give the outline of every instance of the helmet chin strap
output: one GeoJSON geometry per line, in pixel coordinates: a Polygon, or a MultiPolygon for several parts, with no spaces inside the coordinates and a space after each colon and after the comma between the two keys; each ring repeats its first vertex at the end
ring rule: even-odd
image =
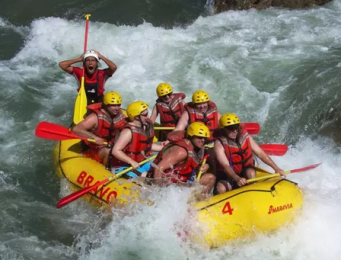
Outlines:
{"type": "Polygon", "coordinates": [[[194,148],[194,151],[197,153],[201,151],[202,149],[195,146],[192,140],[193,138],[193,136],[190,136],[189,139],[190,142],[194,148]]]}
{"type": "Polygon", "coordinates": [[[102,108],[108,113],[111,118],[114,118],[114,114],[108,109],[108,105],[103,104],[102,108]]]}
{"type": "Polygon", "coordinates": [[[142,130],[143,128],[144,130],[144,125],[141,118],[141,115],[138,116],[138,121],[140,122],[142,130]]]}
{"type": "Polygon", "coordinates": [[[108,106],[103,103],[102,108],[103,109],[110,115],[112,114],[109,112],[108,106]]]}
{"type": "Polygon", "coordinates": [[[193,142],[192,139],[193,141],[193,136],[189,136],[189,140],[191,144],[192,144],[195,149],[196,147],[193,142]]]}

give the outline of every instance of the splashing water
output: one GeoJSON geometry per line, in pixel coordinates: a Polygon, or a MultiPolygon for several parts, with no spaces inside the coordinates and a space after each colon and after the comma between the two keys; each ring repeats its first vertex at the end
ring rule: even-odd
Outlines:
{"type": "Polygon", "coordinates": [[[58,61],[81,56],[84,21],[48,17],[35,19],[29,26],[15,26],[1,16],[0,29],[9,31],[24,40],[23,46],[9,59],[0,61],[1,110],[0,147],[1,218],[0,259],[249,259],[339,259],[340,252],[341,226],[338,219],[341,209],[340,149],[338,119],[339,103],[341,39],[339,25],[341,21],[341,2],[337,0],[324,7],[292,11],[272,8],[262,11],[229,12],[209,17],[199,17],[189,25],[167,29],[145,22],[136,26],[91,22],[88,47],[95,49],[118,64],[118,70],[106,85],[106,90],[116,90],[122,95],[124,107],[132,101],[141,99],[152,105],[156,100],[155,89],[160,82],[169,82],[176,91],[185,92],[188,102],[195,89],[207,90],[221,113],[234,112],[244,121],[261,123],[261,133],[254,138],[260,143],[285,143],[290,145],[290,150],[285,156],[273,158],[280,167],[287,170],[322,162],[321,166],[309,172],[293,174],[287,178],[298,183],[305,193],[303,215],[290,225],[272,234],[259,234],[255,239],[231,242],[220,248],[211,250],[189,241],[184,241],[177,235],[180,227],[197,224],[188,212],[188,202],[195,188],[173,187],[162,188],[152,187],[148,194],[156,204],[149,207],[134,205],[127,211],[114,210],[112,219],[106,212],[97,212],[83,201],[78,201],[61,210],[53,208],[59,197],[69,194],[65,183],[56,181],[50,159],[53,142],[35,139],[33,131],[38,122],[44,120],[68,126],[71,121],[77,85],[72,77],[58,69],[58,61]]]}

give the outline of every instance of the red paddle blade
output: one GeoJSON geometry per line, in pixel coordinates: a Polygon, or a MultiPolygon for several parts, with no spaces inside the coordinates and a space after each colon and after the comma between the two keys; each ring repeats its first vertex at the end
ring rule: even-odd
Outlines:
{"type": "Polygon", "coordinates": [[[249,123],[245,123],[246,129],[250,135],[254,135],[259,133],[260,129],[260,125],[258,123],[252,122],[247,122],[249,123]]]}
{"type": "Polygon", "coordinates": [[[80,138],[80,137],[76,135],[71,131],[67,128],[63,126],[47,122],[42,122],[37,125],[36,129],[35,134],[37,137],[51,140],[61,140],[76,139],[80,138]]]}
{"type": "Polygon", "coordinates": [[[301,172],[307,171],[313,169],[317,167],[321,164],[323,163],[319,163],[317,164],[312,165],[305,167],[301,168],[292,170],[290,170],[290,173],[301,172]]]}
{"type": "Polygon", "coordinates": [[[63,207],[84,195],[89,192],[95,189],[99,186],[109,181],[109,179],[105,179],[105,180],[98,182],[94,185],[79,190],[59,200],[56,207],[59,208],[63,207]]]}
{"type": "Polygon", "coordinates": [[[276,156],[281,156],[285,155],[288,150],[288,146],[284,144],[263,144],[259,145],[264,151],[266,154],[276,156]]]}

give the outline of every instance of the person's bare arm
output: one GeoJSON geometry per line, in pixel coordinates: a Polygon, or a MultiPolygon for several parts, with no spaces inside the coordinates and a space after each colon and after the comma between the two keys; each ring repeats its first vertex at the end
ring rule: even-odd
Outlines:
{"type": "Polygon", "coordinates": [[[252,151],[266,164],[272,168],[273,168],[276,173],[278,173],[283,176],[286,177],[286,176],[283,170],[279,168],[276,164],[261,148],[254,140],[250,135],[249,137],[252,151]]]}
{"type": "Polygon", "coordinates": [[[154,124],[155,122],[155,121],[158,115],[157,107],[156,103],[153,108],[152,113],[150,117],[150,119],[154,124]]]}
{"type": "Polygon", "coordinates": [[[97,52],[99,59],[101,59],[107,64],[108,68],[106,70],[106,74],[107,72],[108,76],[112,76],[117,69],[117,65],[113,62],[105,57],[97,51],[97,52]]]}
{"type": "Polygon", "coordinates": [[[188,112],[186,110],[181,116],[178,122],[178,123],[173,131],[181,131],[185,130],[188,124],[189,116],[188,112]]]}
{"type": "Polygon", "coordinates": [[[153,143],[151,149],[152,151],[157,152],[161,151],[164,146],[165,145],[156,144],[158,143],[153,143]]]}
{"type": "Polygon", "coordinates": [[[59,64],[60,68],[66,72],[70,74],[74,73],[73,72],[73,67],[70,65],[80,62],[82,62],[83,58],[83,55],[78,58],[70,60],[61,61],[59,64]]]}
{"type": "Polygon", "coordinates": [[[73,132],[78,135],[84,137],[94,139],[96,140],[96,144],[101,145],[102,145],[105,140],[97,136],[93,133],[91,131],[92,129],[96,129],[98,125],[98,119],[96,115],[96,114],[93,113],[88,116],[82,121],[78,124],[73,126],[72,129],[73,132]]]}
{"type": "Polygon", "coordinates": [[[183,161],[188,157],[187,152],[184,148],[177,146],[175,147],[171,147],[172,151],[165,155],[154,170],[154,178],[159,179],[163,177],[163,171],[169,169],[173,166],[183,161]]]}
{"type": "Polygon", "coordinates": [[[112,150],[112,155],[119,160],[126,163],[131,165],[134,169],[137,169],[139,166],[139,164],[124,153],[123,150],[130,142],[132,139],[132,134],[130,129],[123,129],[119,136],[117,141],[116,141],[114,146],[112,150]]]}
{"type": "Polygon", "coordinates": [[[221,116],[220,112],[218,110],[218,122],[221,116]]]}

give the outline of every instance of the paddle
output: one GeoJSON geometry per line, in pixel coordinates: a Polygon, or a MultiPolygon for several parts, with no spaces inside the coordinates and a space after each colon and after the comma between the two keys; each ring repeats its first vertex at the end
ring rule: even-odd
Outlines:
{"type": "Polygon", "coordinates": [[[202,174],[203,170],[202,171],[204,164],[205,166],[206,161],[209,156],[209,154],[208,154],[204,156],[201,167],[200,166],[200,170],[198,174],[197,181],[199,182],[200,179],[202,174]]]}
{"type": "MultiPolygon", "coordinates": [[[[274,156],[281,156],[285,155],[288,149],[288,146],[284,144],[260,144],[259,147],[263,149],[266,154],[274,156]]],[[[215,146],[209,145],[205,145],[205,148],[212,148],[215,146]]]]}
{"type": "MultiPolygon", "coordinates": [[[[245,123],[246,128],[249,134],[254,135],[259,133],[260,129],[260,127],[258,123],[250,122],[249,123],[245,123]]],[[[176,127],[154,127],[154,130],[172,130],[176,127]]]]}
{"type": "MultiPolygon", "coordinates": [[[[120,172],[115,175],[108,177],[108,178],[98,182],[92,186],[83,188],[65,197],[58,201],[57,206],[57,208],[60,208],[70,203],[79,198],[87,193],[108,182],[113,181],[121,176],[126,173],[132,170],[133,168],[134,167],[130,167],[120,172]]],[[[145,164],[146,163],[151,160],[152,160],[157,156],[155,155],[154,155],[139,163],[139,165],[145,164]]]]}
{"type": "MultiPolygon", "coordinates": [[[[37,125],[35,133],[37,137],[46,139],[55,140],[64,140],[77,139],[86,140],[90,142],[95,142],[95,140],[93,139],[88,139],[88,138],[77,135],[65,127],[60,125],[47,122],[42,122],[37,125]]],[[[283,156],[287,151],[288,150],[288,146],[283,144],[261,144],[260,147],[269,155],[279,156],[283,156]]],[[[206,146],[206,148],[211,148],[214,146],[206,146]]],[[[105,146],[108,143],[104,143],[105,146]]]]}
{"type": "Polygon", "coordinates": [[[274,156],[281,156],[285,155],[288,150],[288,146],[284,144],[262,144],[258,146],[266,153],[266,154],[274,156]]]}
{"type": "MultiPolygon", "coordinates": [[[[285,174],[290,174],[298,172],[302,172],[307,171],[313,169],[317,167],[323,163],[319,163],[317,164],[312,165],[305,167],[296,169],[285,171],[285,174]]],[[[251,179],[247,180],[248,183],[257,182],[255,181],[263,180],[276,177],[281,175],[278,173],[274,173],[276,174],[273,174],[261,177],[251,179]]]]}
{"type": "MultiPolygon", "coordinates": [[[[81,80],[81,85],[75,102],[74,115],[74,119],[73,117],[74,124],[77,124],[83,120],[85,115],[87,111],[86,106],[87,108],[87,99],[84,84],[85,79],[84,77],[85,73],[84,62],[83,65],[83,74],[81,80]]],[[[85,16],[86,20],[85,34],[84,47],[84,52],[82,53],[85,53],[87,49],[87,42],[88,36],[89,20],[90,14],[86,14],[85,16]]]]}
{"type": "MultiPolygon", "coordinates": [[[[84,140],[95,143],[97,141],[96,140],[84,137],[77,135],[67,128],[63,126],[43,121],[38,124],[36,128],[35,135],[40,138],[48,139],[53,140],[58,140],[56,141],[62,140],[79,139],[84,140]]],[[[107,141],[102,144],[107,145],[107,141]]]]}

